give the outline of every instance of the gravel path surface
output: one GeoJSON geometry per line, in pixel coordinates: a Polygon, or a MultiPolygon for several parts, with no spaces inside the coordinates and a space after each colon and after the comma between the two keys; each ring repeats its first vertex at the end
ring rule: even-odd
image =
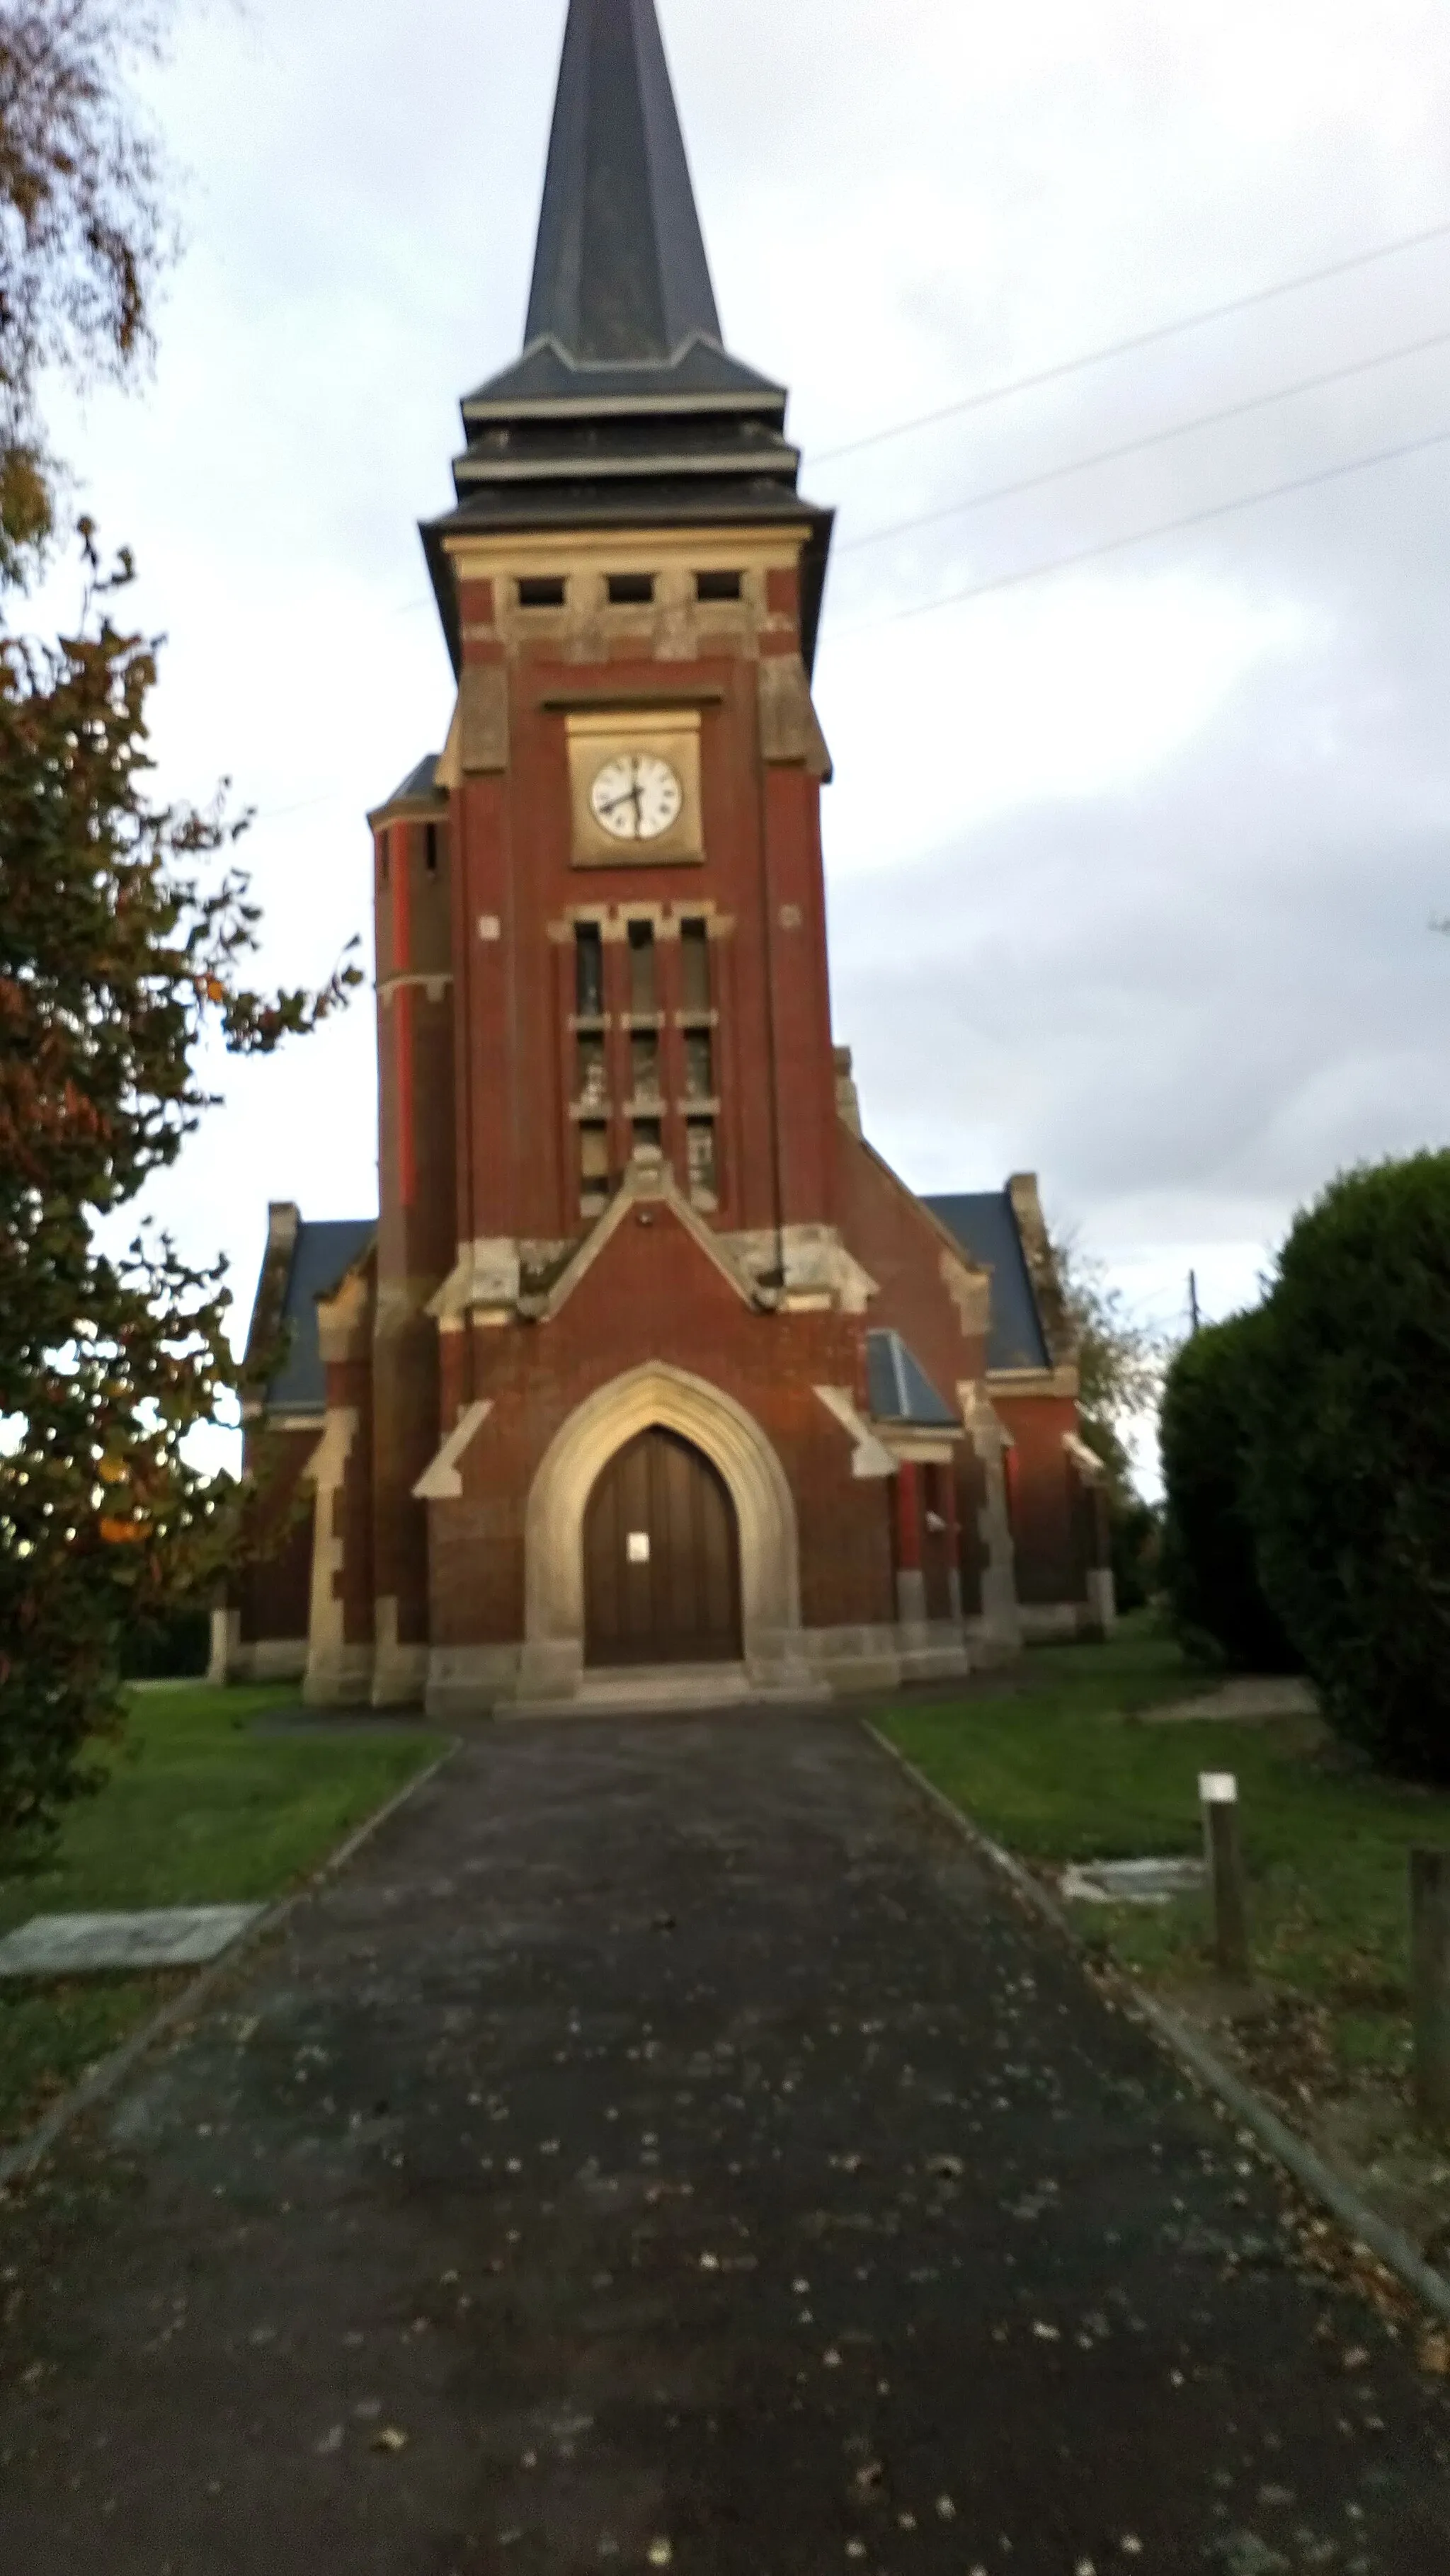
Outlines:
{"type": "Polygon", "coordinates": [[[708,1720],[510,1725],[476,1737],[45,2173],[0,2202],[0,2567],[13,2576],[542,2576],[671,2566],[683,2576],[1119,2576],[1120,2571],[1450,2576],[1450,2406],[1403,2334],[1308,2270],[1289,2196],[846,1717],[750,1715],[708,1720]]]}

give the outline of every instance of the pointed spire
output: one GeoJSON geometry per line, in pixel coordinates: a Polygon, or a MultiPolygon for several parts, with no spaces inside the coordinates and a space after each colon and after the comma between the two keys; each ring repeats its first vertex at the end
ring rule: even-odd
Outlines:
{"type": "Polygon", "coordinates": [[[456,507],[422,531],[454,668],[463,666],[461,604],[450,548],[465,533],[677,526],[777,525],[801,532],[801,635],[807,665],[813,655],[833,516],[798,492],[799,455],[785,434],[787,391],[725,350],[654,0],[569,0],[524,351],[463,398],[465,449],[453,462],[456,507]]]}
{"type": "Polygon", "coordinates": [[[551,336],[575,361],[620,365],[668,362],[694,334],[720,342],[720,325],[654,0],[570,0],[546,175],[525,344],[551,336]]]}

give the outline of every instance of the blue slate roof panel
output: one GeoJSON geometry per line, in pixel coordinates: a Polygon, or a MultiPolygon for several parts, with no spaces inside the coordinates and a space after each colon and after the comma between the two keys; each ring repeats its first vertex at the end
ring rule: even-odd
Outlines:
{"type": "Polygon", "coordinates": [[[464,421],[486,417],[495,406],[518,418],[531,404],[615,408],[634,404],[686,409],[693,403],[719,405],[733,396],[749,409],[784,416],[786,390],[697,333],[667,358],[659,361],[579,364],[552,338],[537,341],[463,400],[464,421]]]}
{"type": "Polygon", "coordinates": [[[720,326],[682,136],[653,0],[570,0],[550,145],[525,338],[527,344],[550,335],[576,358],[601,362],[664,359],[694,332],[719,342],[720,326]]]}
{"type": "Polygon", "coordinates": [[[905,1424],[922,1429],[960,1428],[960,1417],[946,1403],[907,1344],[893,1328],[877,1328],[867,1333],[867,1383],[871,1417],[877,1421],[905,1424]]]}
{"type": "Polygon", "coordinates": [[[438,793],[436,774],[441,754],[426,755],[384,801],[389,806],[408,801],[431,799],[438,793]]]}
{"type": "Polygon", "coordinates": [[[378,1220],[371,1219],[305,1222],[299,1228],[285,1295],[282,1321],[289,1337],[286,1355],[268,1390],[268,1407],[272,1411],[322,1415],[326,1400],[325,1370],[320,1351],[316,1298],[333,1290],[372,1240],[378,1220]]]}
{"type": "Polygon", "coordinates": [[[978,1264],[989,1268],[992,1277],[988,1365],[992,1370],[1045,1369],[1051,1365],[1014,1211],[1007,1191],[927,1196],[924,1202],[978,1264]]]}

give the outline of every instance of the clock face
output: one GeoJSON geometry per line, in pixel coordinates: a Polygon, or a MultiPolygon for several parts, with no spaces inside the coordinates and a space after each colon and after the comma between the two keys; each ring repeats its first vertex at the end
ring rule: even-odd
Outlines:
{"type": "Polygon", "coordinates": [[[616,839],[650,841],[667,832],[680,816],[684,794],[678,777],[667,761],[653,753],[623,753],[609,760],[595,776],[590,793],[591,810],[602,829],[616,839]]]}

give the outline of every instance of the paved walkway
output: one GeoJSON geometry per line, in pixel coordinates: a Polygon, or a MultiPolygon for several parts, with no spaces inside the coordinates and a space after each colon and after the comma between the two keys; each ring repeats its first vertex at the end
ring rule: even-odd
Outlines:
{"type": "Polygon", "coordinates": [[[846,1718],[504,1726],[472,1742],[60,2162],[0,2214],[0,2568],[37,2576],[546,2576],[671,2566],[683,2576],[1149,2576],[1149,2571],[1434,2576],[1450,2571],[1446,2398],[1367,2310],[1301,2273],[1282,2193],[866,1740],[846,1718]]]}

